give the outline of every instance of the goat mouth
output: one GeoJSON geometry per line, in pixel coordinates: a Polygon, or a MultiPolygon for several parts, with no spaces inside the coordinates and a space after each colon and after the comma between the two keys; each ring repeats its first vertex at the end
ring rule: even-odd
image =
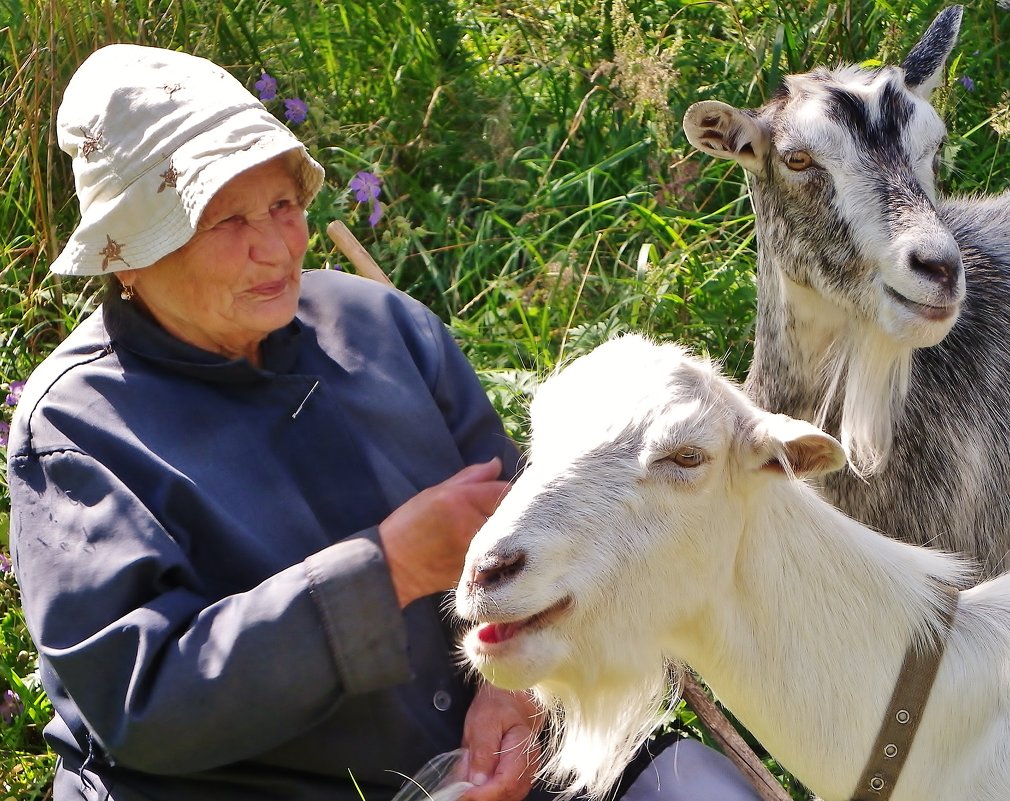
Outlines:
{"type": "Polygon", "coordinates": [[[948,319],[956,313],[959,306],[955,303],[947,305],[933,305],[918,303],[899,293],[890,286],[884,286],[885,291],[890,298],[905,308],[919,316],[931,321],[943,321],[948,319]]]}
{"type": "Polygon", "coordinates": [[[477,639],[484,645],[496,645],[512,639],[521,633],[538,630],[548,626],[570,609],[573,604],[572,596],[566,596],[546,609],[532,616],[517,620],[498,622],[488,622],[480,624],[475,630],[477,639]]]}

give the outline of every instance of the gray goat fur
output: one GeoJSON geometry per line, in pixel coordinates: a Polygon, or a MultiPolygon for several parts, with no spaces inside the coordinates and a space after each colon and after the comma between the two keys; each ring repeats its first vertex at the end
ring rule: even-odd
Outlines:
{"type": "Polygon", "coordinates": [[[843,440],[854,468],[827,476],[821,489],[825,498],[858,520],[901,539],[966,554],[979,563],[979,579],[1006,570],[1010,538],[1010,193],[991,197],[938,198],[934,178],[946,128],[928,101],[957,38],[963,10],[955,5],[943,11],[900,66],[868,70],[850,66],[787,77],[773,99],[756,110],[741,110],[713,100],[694,104],[685,115],[684,128],[692,145],[716,157],[734,159],[747,169],[756,220],[758,251],[758,305],[754,358],[745,386],[753,401],[767,409],[816,422],[843,440]]]}

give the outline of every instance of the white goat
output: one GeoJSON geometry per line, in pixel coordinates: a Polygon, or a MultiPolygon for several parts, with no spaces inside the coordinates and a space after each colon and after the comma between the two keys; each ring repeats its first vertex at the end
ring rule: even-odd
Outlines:
{"type": "Polygon", "coordinates": [[[1010,194],[989,198],[938,199],[934,181],[946,128],[927,99],[941,78],[961,23],[962,9],[957,5],[942,12],[900,66],[871,70],[850,66],[789,76],[766,106],[746,111],[712,100],[689,107],[683,124],[690,143],[713,156],[735,160],[749,172],[758,243],[758,310],[754,359],[745,388],[761,407],[815,422],[839,436],[855,468],[826,478],[824,496],[859,520],[902,539],[961,552],[979,561],[986,575],[1005,570],[1010,539],[1010,367],[1010,194]]]}
{"type": "MultiPolygon", "coordinates": [[[[530,462],[500,506],[472,542],[456,595],[457,613],[476,625],[464,640],[467,657],[488,680],[508,688],[533,687],[558,727],[548,774],[603,796],[656,721],[671,660],[691,665],[766,748],[824,801],[849,800],[868,757],[907,647],[939,629],[942,604],[936,582],[963,585],[963,565],[956,557],[889,539],[844,516],[799,479],[842,467],[845,457],[838,442],[808,423],[760,410],[709,363],[692,358],[681,348],[629,336],[604,344],[545,382],[533,398],[530,462]]],[[[1005,801],[1010,798],[1010,575],[962,592],[937,679],[892,801],[1005,801]]]]}

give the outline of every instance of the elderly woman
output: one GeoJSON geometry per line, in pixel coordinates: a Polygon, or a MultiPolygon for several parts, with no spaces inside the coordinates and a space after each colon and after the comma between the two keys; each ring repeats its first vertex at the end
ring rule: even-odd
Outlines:
{"type": "Polygon", "coordinates": [[[467,746],[475,798],[522,798],[531,783],[521,744],[532,734],[528,701],[486,688],[475,696],[456,664],[437,593],[455,583],[469,539],[496,504],[516,466],[516,454],[474,375],[440,322],[415,301],[367,280],[329,271],[300,271],[308,240],[304,209],[320,188],[324,174],[298,141],[235,80],[209,61],[169,51],[114,44],[93,54],[72,78],[56,121],[61,145],[73,157],[82,221],[52,269],[68,275],[110,274],[116,288],[32,376],[23,394],[8,448],[13,548],[27,619],[40,651],[44,683],[57,713],[46,735],[60,758],[55,790],[57,799],[357,799],[350,773],[368,799],[382,798],[434,753],[467,746]]]}
{"type": "MultiPolygon", "coordinates": [[[[456,664],[452,632],[440,611],[441,592],[455,584],[470,537],[494,509],[518,460],[473,372],[441,323],[420,304],[375,282],[331,271],[300,271],[308,240],[305,209],[322,185],[323,172],[296,138],[233,78],[207,60],[159,49],[114,44],[90,56],[70,82],[56,120],[61,146],[72,156],[82,221],[51,268],[60,274],[109,276],[105,301],[33,374],[22,394],[8,447],[14,557],[28,624],[40,651],[43,681],[57,713],[45,734],[59,756],[55,799],[202,801],[386,799],[407,774],[439,752],[465,748],[466,801],[518,801],[529,793],[537,759],[535,710],[525,696],[472,686],[456,664]]],[[[685,774],[700,778],[701,795],[677,795],[665,785],[666,798],[751,799],[739,778],[707,752],[699,760],[683,754],[685,774]]]]}

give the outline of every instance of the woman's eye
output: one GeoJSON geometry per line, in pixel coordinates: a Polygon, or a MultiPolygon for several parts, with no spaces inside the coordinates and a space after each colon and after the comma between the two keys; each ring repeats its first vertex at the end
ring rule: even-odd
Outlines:
{"type": "Polygon", "coordinates": [[[803,171],[813,165],[813,158],[807,151],[797,150],[786,154],[784,160],[786,165],[790,170],[797,171],[803,171]]]}
{"type": "Polygon", "coordinates": [[[705,459],[705,453],[701,449],[691,446],[686,446],[676,450],[667,456],[665,460],[673,463],[683,468],[692,468],[697,467],[704,463],[705,459]]]}

